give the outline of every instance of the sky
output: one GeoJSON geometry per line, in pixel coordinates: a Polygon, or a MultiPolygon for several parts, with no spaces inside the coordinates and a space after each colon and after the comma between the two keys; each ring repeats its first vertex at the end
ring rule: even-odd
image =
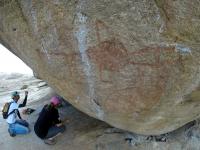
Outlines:
{"type": "Polygon", "coordinates": [[[33,73],[31,69],[20,59],[12,53],[2,45],[0,43],[0,72],[7,73],[19,73],[23,74],[32,75],[33,73]]]}

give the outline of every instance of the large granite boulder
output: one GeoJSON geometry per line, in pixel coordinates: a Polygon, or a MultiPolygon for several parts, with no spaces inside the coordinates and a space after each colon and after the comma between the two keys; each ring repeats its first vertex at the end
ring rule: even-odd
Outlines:
{"type": "Polygon", "coordinates": [[[28,0],[0,0],[0,42],[32,68],[37,75],[44,80],[75,107],[89,115],[104,121],[116,127],[142,134],[161,134],[175,129],[200,116],[200,50],[199,45],[200,37],[200,4],[199,0],[113,0],[28,0]]]}

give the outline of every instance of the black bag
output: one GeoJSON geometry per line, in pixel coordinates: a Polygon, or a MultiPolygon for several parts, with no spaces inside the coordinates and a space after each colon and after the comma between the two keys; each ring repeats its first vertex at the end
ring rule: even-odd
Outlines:
{"type": "Polygon", "coordinates": [[[14,113],[15,110],[14,110],[8,114],[10,106],[13,102],[8,102],[4,104],[2,111],[2,115],[4,119],[7,119],[10,114],[14,113]]]}

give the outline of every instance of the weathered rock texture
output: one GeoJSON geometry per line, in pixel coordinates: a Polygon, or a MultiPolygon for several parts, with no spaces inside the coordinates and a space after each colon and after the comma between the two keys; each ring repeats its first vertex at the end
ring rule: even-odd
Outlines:
{"type": "Polygon", "coordinates": [[[173,130],[198,117],[200,113],[200,70],[200,50],[199,46],[200,38],[200,4],[199,0],[113,0],[27,0],[0,0],[0,42],[29,65],[38,76],[46,81],[61,95],[67,99],[76,107],[89,115],[104,121],[116,127],[143,134],[160,134],[173,130]]]}

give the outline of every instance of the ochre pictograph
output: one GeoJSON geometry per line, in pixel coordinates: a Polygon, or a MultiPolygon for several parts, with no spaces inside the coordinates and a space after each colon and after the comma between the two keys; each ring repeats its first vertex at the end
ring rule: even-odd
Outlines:
{"type": "Polygon", "coordinates": [[[96,46],[90,47],[88,48],[87,53],[91,61],[91,62],[95,64],[99,71],[100,79],[102,81],[104,81],[103,77],[104,71],[113,72],[118,72],[126,66],[128,65],[132,65],[136,66],[145,67],[159,68],[166,64],[171,65],[177,63],[181,63],[180,60],[180,56],[175,51],[175,47],[173,46],[163,46],[153,45],[147,46],[141,49],[135,50],[132,52],[128,52],[125,45],[117,38],[118,36],[113,33],[105,23],[99,20],[98,19],[95,23],[96,37],[98,43],[96,46]],[[101,36],[101,32],[107,32],[109,38],[107,39],[101,40],[103,39],[101,36]]]}
{"type": "Polygon", "coordinates": [[[170,74],[174,72],[172,71],[177,69],[177,66],[182,66],[184,60],[180,53],[176,52],[174,46],[166,46],[168,47],[161,46],[151,45],[153,46],[146,47],[142,49],[137,50],[128,54],[128,57],[123,64],[129,65],[130,71],[135,72],[132,77],[131,75],[129,81],[126,87],[122,88],[115,86],[113,86],[111,91],[104,102],[104,106],[108,109],[114,109],[111,111],[116,111],[120,110],[122,114],[123,113],[127,113],[127,111],[133,112],[134,111],[141,115],[145,115],[151,108],[157,104],[164,93],[166,89],[167,84],[168,80],[169,82],[170,74]],[[130,105],[132,106],[132,109],[127,110],[130,105]],[[126,103],[121,102],[122,98],[126,103]]]}
{"type": "Polygon", "coordinates": [[[90,47],[88,48],[87,53],[91,61],[96,65],[99,70],[100,79],[101,81],[105,81],[103,78],[103,71],[107,70],[108,71],[118,71],[126,65],[126,59],[128,58],[128,54],[127,50],[123,44],[124,43],[120,42],[116,36],[104,22],[100,20],[96,20],[95,23],[95,28],[97,44],[96,46],[90,47]],[[104,33],[104,34],[109,36],[105,37],[103,37],[107,40],[103,40],[102,34],[104,33]]]}
{"type": "MultiPolygon", "coordinates": [[[[122,110],[126,110],[126,105],[133,105],[133,108],[150,109],[156,103],[157,103],[164,92],[168,81],[170,76],[170,71],[177,68],[177,66],[182,66],[184,61],[182,57],[179,53],[175,51],[175,47],[173,46],[150,45],[145,47],[141,49],[132,50],[132,52],[128,51],[125,45],[119,40],[118,36],[113,33],[106,24],[99,20],[95,22],[95,25],[97,45],[89,47],[86,52],[91,63],[97,68],[99,77],[97,80],[105,82],[112,82],[112,77],[104,79],[103,75],[107,70],[113,77],[117,73],[119,77],[123,72],[129,71],[131,75],[125,77],[123,78],[129,81],[122,87],[118,86],[118,81],[114,81],[117,83],[113,83],[112,89],[112,93],[109,92],[109,94],[105,100],[106,107],[111,107],[115,110],[114,108],[122,107],[121,111],[122,110]],[[104,41],[101,36],[101,32],[106,32],[110,35],[108,37],[104,37],[104,41]],[[127,104],[121,104],[119,100],[124,99],[127,101],[127,104]],[[128,68],[128,70],[124,71],[124,68],[128,68]],[[113,101],[117,101],[113,105],[113,101]]],[[[81,63],[81,54],[77,52],[66,53],[62,51],[53,51],[48,53],[48,55],[53,58],[57,61],[61,61],[65,64],[70,76],[81,76],[79,81],[83,80],[83,76],[80,75],[80,71],[77,71],[81,63]]],[[[37,50],[41,58],[44,57],[45,52],[37,50]]]]}
{"type": "MultiPolygon", "coordinates": [[[[122,85],[116,86],[118,81],[114,81],[117,83],[113,83],[112,90],[111,88],[112,93],[109,92],[108,96],[105,100],[104,106],[109,109],[113,108],[113,111],[117,111],[117,108],[121,108],[120,111],[127,111],[126,106],[131,105],[135,108],[143,110],[147,110],[152,108],[160,99],[164,92],[172,70],[177,68],[180,69],[183,64],[183,60],[181,54],[175,51],[175,47],[172,45],[150,45],[145,47],[141,49],[137,49],[131,52],[127,50],[126,46],[119,40],[118,36],[114,35],[106,25],[101,21],[97,21],[96,26],[96,33],[98,44],[95,46],[91,47],[86,51],[92,63],[97,67],[99,71],[100,81],[105,81],[103,77],[104,71],[112,72],[111,75],[110,80],[112,80],[112,77],[117,73],[123,72],[123,69],[127,67],[130,69],[130,72],[134,72],[133,76],[129,76],[129,82],[126,87],[121,88],[122,85]],[[114,37],[102,40],[101,33],[107,31],[109,35],[108,37],[114,37]],[[123,98],[127,103],[120,104],[123,98]],[[115,101],[115,103],[112,102],[115,101]]],[[[136,111],[139,112],[139,110],[136,111]]]]}
{"type": "Polygon", "coordinates": [[[112,40],[102,42],[96,46],[94,47],[90,47],[87,51],[87,53],[89,57],[96,66],[97,64],[97,68],[99,69],[100,76],[100,80],[102,80],[103,82],[102,74],[104,70],[113,71],[119,71],[119,69],[124,67],[126,64],[127,63],[126,60],[128,58],[128,54],[126,49],[122,43],[116,39],[110,39],[112,40]]]}

